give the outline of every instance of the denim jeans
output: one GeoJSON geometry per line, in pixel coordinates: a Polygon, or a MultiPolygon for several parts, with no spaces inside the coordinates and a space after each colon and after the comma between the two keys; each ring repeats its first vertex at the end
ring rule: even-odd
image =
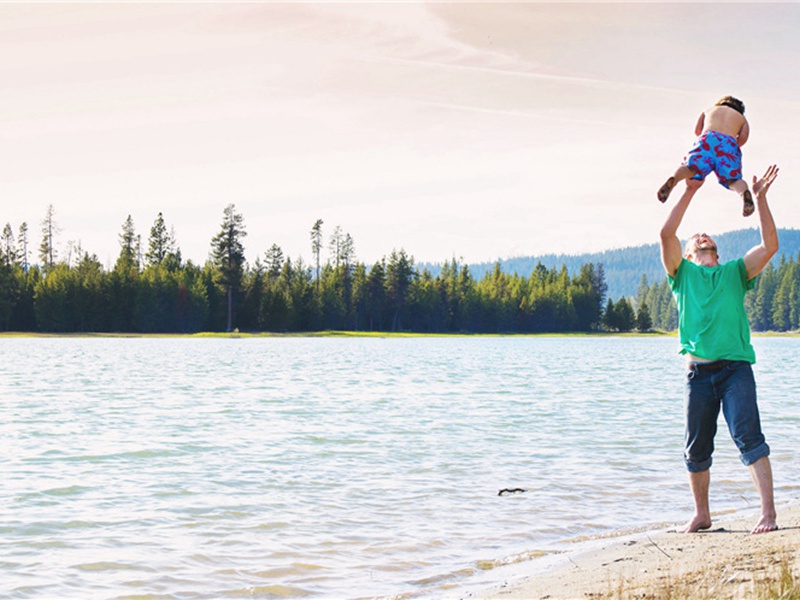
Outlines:
{"type": "Polygon", "coordinates": [[[751,365],[745,361],[719,361],[711,364],[690,363],[686,378],[685,398],[686,420],[686,434],[684,460],[689,471],[695,473],[705,471],[711,467],[718,416],[721,407],[728,426],[729,432],[739,450],[741,460],[747,467],[771,452],[761,431],[760,419],[756,399],[756,387],[751,365]]]}

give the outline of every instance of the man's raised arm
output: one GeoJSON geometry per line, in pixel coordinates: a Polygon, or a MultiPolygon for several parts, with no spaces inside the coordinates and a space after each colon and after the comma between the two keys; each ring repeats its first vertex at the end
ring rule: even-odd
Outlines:
{"type": "Polygon", "coordinates": [[[685,192],[674,206],[661,229],[660,240],[662,263],[668,275],[674,276],[681,262],[683,254],[679,238],[677,236],[677,231],[693,196],[704,182],[699,180],[687,179],[685,192]]]}
{"type": "Polygon", "coordinates": [[[767,170],[764,176],[760,179],[753,178],[753,191],[756,197],[756,205],[760,223],[761,243],[748,251],[744,258],[748,279],[752,279],[759,274],[778,250],[779,244],[776,227],[767,202],[767,192],[778,175],[779,169],[776,165],[772,165],[767,170]]]}

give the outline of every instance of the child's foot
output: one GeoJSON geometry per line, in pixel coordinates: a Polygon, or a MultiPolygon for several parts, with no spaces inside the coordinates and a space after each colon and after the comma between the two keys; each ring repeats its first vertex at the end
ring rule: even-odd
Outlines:
{"type": "Polygon", "coordinates": [[[747,217],[753,214],[755,207],[752,198],[751,191],[747,190],[742,194],[743,204],[743,216],[747,217]]]}
{"type": "Polygon", "coordinates": [[[676,183],[674,176],[670,176],[667,180],[662,186],[659,190],[657,194],[658,200],[663,203],[667,200],[672,190],[676,183]]]}

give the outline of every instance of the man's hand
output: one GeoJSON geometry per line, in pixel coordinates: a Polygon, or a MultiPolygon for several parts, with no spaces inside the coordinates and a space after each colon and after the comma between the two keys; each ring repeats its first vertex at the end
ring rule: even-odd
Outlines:
{"type": "Polygon", "coordinates": [[[703,184],[704,180],[687,179],[684,193],[673,207],[661,229],[660,236],[661,258],[667,274],[674,277],[683,257],[682,248],[677,234],[677,230],[690,203],[692,198],[696,192],[703,184]]]}
{"type": "Polygon", "coordinates": [[[704,184],[705,180],[703,179],[699,179],[688,178],[686,181],[686,188],[695,192],[704,184]]]}
{"type": "Polygon", "coordinates": [[[771,185],[777,177],[779,169],[776,165],[771,165],[761,179],[757,179],[756,176],[753,176],[753,192],[759,199],[766,198],[766,194],[771,185]]]}
{"type": "Polygon", "coordinates": [[[769,208],[766,195],[768,190],[777,177],[779,169],[776,165],[771,165],[761,179],[753,178],[753,191],[756,196],[756,202],[760,224],[761,243],[753,248],[745,255],[744,260],[747,272],[747,278],[751,279],[760,273],[779,249],[777,230],[769,208]]]}

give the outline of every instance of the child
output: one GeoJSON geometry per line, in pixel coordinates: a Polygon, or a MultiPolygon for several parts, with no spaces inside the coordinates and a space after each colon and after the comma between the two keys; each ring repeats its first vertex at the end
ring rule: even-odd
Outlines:
{"type": "Polygon", "coordinates": [[[683,163],[658,191],[657,196],[660,202],[665,202],[673,188],[678,182],[688,178],[703,180],[711,171],[715,172],[720,184],[739,193],[743,200],[743,216],[748,217],[755,211],[751,193],[745,181],[742,177],[740,147],[746,143],[750,132],[748,123],[744,115],[745,108],[743,102],[731,96],[724,96],[712,107],[699,116],[694,132],[699,137],[685,158],[683,163]]]}

